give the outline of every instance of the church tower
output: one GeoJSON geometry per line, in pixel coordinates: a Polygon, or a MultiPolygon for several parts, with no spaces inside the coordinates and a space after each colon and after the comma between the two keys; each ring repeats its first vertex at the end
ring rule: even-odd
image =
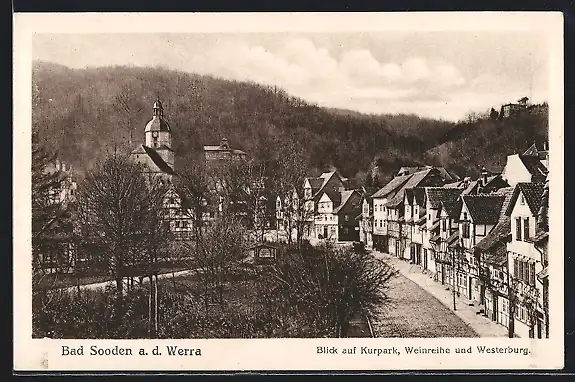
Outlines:
{"type": "Polygon", "coordinates": [[[172,144],[171,129],[168,123],[164,118],[164,109],[162,103],[158,97],[153,106],[153,117],[147,124],[145,130],[145,145],[150,148],[154,149],[171,168],[174,168],[174,152],[172,148],[172,144]]]}

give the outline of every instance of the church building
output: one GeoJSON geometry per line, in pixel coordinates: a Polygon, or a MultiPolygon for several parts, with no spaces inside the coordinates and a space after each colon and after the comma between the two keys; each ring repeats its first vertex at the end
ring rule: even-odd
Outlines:
{"type": "Polygon", "coordinates": [[[172,147],[172,134],[170,125],[164,118],[164,108],[159,98],[153,103],[153,117],[147,124],[145,130],[145,144],[139,146],[131,152],[131,155],[136,162],[144,164],[146,173],[152,175],[158,175],[170,183],[175,173],[174,161],[175,157],[172,147]]]}
{"type": "Polygon", "coordinates": [[[164,197],[164,205],[167,211],[166,215],[170,223],[170,229],[176,240],[186,240],[191,237],[193,226],[193,216],[192,211],[182,206],[182,202],[184,198],[178,193],[173,185],[173,177],[177,176],[175,169],[175,154],[172,148],[172,131],[170,126],[164,117],[164,109],[162,103],[159,98],[153,103],[153,115],[151,120],[147,124],[145,128],[145,144],[139,145],[136,149],[131,152],[131,156],[135,162],[143,164],[146,175],[154,176],[158,176],[171,185],[164,197]]]}

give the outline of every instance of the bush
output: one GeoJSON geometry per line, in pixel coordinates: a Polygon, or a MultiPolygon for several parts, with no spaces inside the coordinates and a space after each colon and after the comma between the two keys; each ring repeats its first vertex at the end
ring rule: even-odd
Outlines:
{"type": "Polygon", "coordinates": [[[394,271],[380,260],[349,248],[337,248],[332,245],[327,244],[319,247],[302,246],[300,250],[294,249],[280,260],[273,271],[268,275],[267,285],[273,297],[267,297],[275,302],[274,310],[280,314],[289,314],[290,308],[296,310],[299,317],[304,317],[309,326],[309,330],[316,336],[343,337],[347,335],[350,320],[359,316],[371,317],[374,313],[376,306],[384,302],[386,298],[385,290],[389,279],[395,275],[394,271]]]}

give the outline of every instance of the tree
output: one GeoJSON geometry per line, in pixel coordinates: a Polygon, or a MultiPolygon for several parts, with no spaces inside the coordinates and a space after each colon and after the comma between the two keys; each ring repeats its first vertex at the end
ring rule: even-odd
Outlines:
{"type": "Polygon", "coordinates": [[[57,228],[55,231],[53,227],[62,228],[62,224],[53,224],[59,220],[64,220],[64,226],[69,219],[66,209],[66,201],[61,198],[61,188],[65,179],[65,175],[60,169],[55,167],[56,161],[56,155],[48,149],[46,145],[40,141],[39,133],[35,128],[32,132],[31,188],[32,206],[32,238],[33,270],[35,274],[42,269],[41,258],[49,250],[49,243],[52,238],[63,232],[57,228]]]}
{"type": "Polygon", "coordinates": [[[507,290],[507,296],[509,308],[508,338],[514,338],[515,334],[515,316],[518,305],[520,294],[520,290],[519,290],[521,283],[519,279],[511,275],[509,271],[506,271],[506,279],[505,286],[507,290]]]}
{"type": "Polygon", "coordinates": [[[493,108],[492,107],[489,115],[491,120],[497,120],[499,117],[499,113],[493,108]]]}
{"type": "Polygon", "coordinates": [[[95,169],[88,173],[78,192],[78,215],[80,230],[81,244],[96,243],[99,249],[94,255],[102,258],[103,262],[107,264],[111,273],[115,276],[117,292],[121,297],[123,289],[123,277],[133,276],[135,270],[151,276],[154,271],[153,264],[161,257],[165,241],[168,237],[168,228],[164,219],[163,198],[167,190],[168,184],[153,176],[149,178],[144,175],[142,165],[135,163],[125,156],[114,154],[96,165],[95,169]]]}
{"type": "Polygon", "coordinates": [[[269,285],[269,291],[282,299],[283,305],[296,307],[299,315],[304,317],[309,324],[325,335],[332,337],[346,337],[349,329],[349,323],[353,318],[362,317],[372,318],[377,306],[385,302],[387,298],[386,289],[391,278],[397,273],[381,260],[367,254],[357,253],[350,248],[337,248],[333,245],[325,244],[318,247],[307,245],[291,248],[278,262],[271,274],[269,285]]]}
{"type": "Polygon", "coordinates": [[[245,258],[245,246],[246,234],[238,217],[232,214],[222,214],[215,219],[199,234],[195,246],[195,262],[197,266],[196,270],[202,283],[204,304],[207,311],[209,303],[218,302],[222,307],[224,303],[223,292],[227,274],[245,258]]]}

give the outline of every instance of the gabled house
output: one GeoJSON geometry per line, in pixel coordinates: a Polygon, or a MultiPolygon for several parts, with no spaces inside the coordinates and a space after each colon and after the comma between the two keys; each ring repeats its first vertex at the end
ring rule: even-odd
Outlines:
{"type": "Polygon", "coordinates": [[[502,207],[505,200],[505,195],[494,193],[496,194],[462,195],[462,203],[460,216],[458,218],[458,233],[461,238],[461,255],[460,259],[462,264],[459,268],[461,275],[460,285],[458,284],[460,291],[467,299],[472,300],[474,296],[473,290],[479,291],[479,283],[474,274],[473,270],[475,263],[474,249],[475,245],[486,237],[499,221],[502,207]]]}
{"type": "Polygon", "coordinates": [[[460,198],[453,200],[441,200],[438,212],[440,226],[439,231],[438,250],[435,257],[436,263],[440,264],[438,275],[443,284],[447,284],[454,288],[460,293],[459,288],[460,283],[455,284],[455,280],[460,280],[461,266],[460,261],[460,257],[458,253],[457,248],[460,242],[460,237],[458,229],[458,222],[462,204],[460,198]],[[453,267],[455,264],[455,273],[453,267]]]}
{"type": "Polygon", "coordinates": [[[367,247],[373,247],[374,206],[373,201],[372,195],[377,192],[377,188],[371,187],[363,187],[361,190],[362,197],[361,204],[361,214],[356,217],[356,219],[359,223],[359,241],[363,242],[367,247]]]}
{"type": "Polygon", "coordinates": [[[427,269],[427,259],[422,256],[423,235],[423,231],[425,223],[426,212],[425,207],[425,189],[417,186],[416,188],[406,189],[404,201],[405,209],[405,220],[406,224],[411,230],[411,234],[410,261],[415,264],[422,265],[423,269],[427,269]]]}
{"type": "Polygon", "coordinates": [[[395,196],[383,205],[384,215],[387,215],[387,220],[389,224],[388,232],[388,240],[389,252],[397,256],[402,259],[410,260],[411,226],[405,224],[405,207],[404,203],[406,190],[418,187],[436,186],[443,185],[446,181],[444,173],[437,168],[428,166],[425,170],[416,172],[408,176],[407,180],[395,194],[395,196]]]}
{"type": "Polygon", "coordinates": [[[461,195],[467,195],[488,194],[496,191],[502,188],[509,187],[509,184],[503,179],[502,174],[495,174],[491,173],[484,168],[483,167],[480,179],[474,180],[475,181],[470,180],[464,183],[464,189],[461,195]]]}
{"type": "Polygon", "coordinates": [[[508,258],[508,264],[510,283],[519,297],[516,302],[516,306],[512,307],[515,319],[515,331],[519,337],[541,338],[545,330],[545,316],[543,283],[538,281],[537,275],[542,273],[548,265],[546,255],[535,244],[535,238],[540,244],[540,237],[545,235],[538,232],[537,222],[545,219],[539,219],[539,213],[544,202],[543,198],[545,187],[545,183],[517,183],[505,214],[510,217],[511,225],[512,240],[507,244],[508,258]]]}
{"type": "Polygon", "coordinates": [[[548,162],[539,158],[539,154],[532,154],[529,150],[528,155],[522,154],[515,154],[507,156],[507,161],[502,174],[502,178],[512,187],[519,183],[533,183],[544,182],[548,173],[548,168],[543,164],[548,162]]]}
{"type": "Polygon", "coordinates": [[[472,291],[472,300],[481,306],[486,317],[506,327],[508,326],[509,307],[506,287],[507,263],[507,244],[511,239],[511,226],[510,219],[505,213],[513,192],[513,188],[506,188],[498,191],[504,198],[497,224],[484,238],[478,241],[473,250],[473,258],[469,275],[474,279],[473,283],[475,287],[472,291]]]}
{"type": "Polygon", "coordinates": [[[317,211],[315,215],[314,226],[316,239],[325,240],[338,241],[338,216],[335,210],[341,204],[341,193],[330,189],[321,192],[317,205],[317,211]]]}
{"type": "Polygon", "coordinates": [[[350,242],[359,241],[360,237],[359,233],[360,231],[359,222],[355,219],[361,210],[362,202],[362,196],[357,190],[346,190],[341,192],[341,201],[339,206],[334,209],[334,212],[337,216],[338,225],[337,236],[337,240],[341,242],[350,242]]]}
{"type": "Polygon", "coordinates": [[[384,252],[390,252],[388,244],[388,211],[384,207],[387,202],[392,199],[411,177],[411,175],[404,175],[400,176],[396,176],[382,188],[372,195],[373,211],[373,245],[376,250],[384,252]]]}
{"type": "Polygon", "coordinates": [[[442,202],[455,202],[461,196],[462,188],[426,187],[425,192],[426,195],[425,200],[426,222],[423,228],[423,241],[422,245],[424,262],[428,262],[428,269],[433,277],[440,280],[442,276],[440,245],[440,241],[441,237],[440,232],[440,214],[442,202]]]}
{"type": "Polygon", "coordinates": [[[341,176],[337,171],[328,172],[322,173],[320,177],[311,177],[305,178],[303,187],[304,193],[303,200],[304,204],[302,220],[306,221],[307,225],[305,235],[310,236],[314,230],[317,238],[317,232],[314,227],[315,221],[317,220],[315,216],[318,212],[318,206],[319,200],[325,191],[341,193],[341,191],[345,190],[345,185],[346,179],[341,176]]]}

